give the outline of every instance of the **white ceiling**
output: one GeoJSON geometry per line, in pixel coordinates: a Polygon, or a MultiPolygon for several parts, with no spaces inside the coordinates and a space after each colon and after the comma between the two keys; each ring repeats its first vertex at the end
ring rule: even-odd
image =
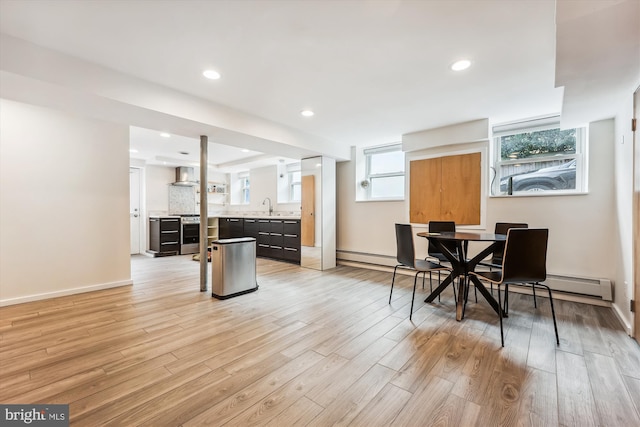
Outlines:
{"type": "MultiPolygon", "coordinates": [[[[0,32],[5,34],[225,106],[341,145],[372,145],[399,141],[403,134],[486,117],[495,123],[566,111],[567,105],[574,106],[572,120],[585,122],[615,115],[598,101],[609,87],[627,87],[640,76],[633,49],[639,49],[640,8],[637,0],[596,0],[589,2],[558,0],[557,12],[555,0],[355,0],[135,1],[0,0],[0,32]],[[588,31],[600,15],[606,15],[605,23],[616,28],[606,34],[606,46],[621,44],[628,50],[611,53],[604,59],[589,53],[590,40],[601,40],[610,27],[588,31]],[[472,60],[472,68],[456,74],[448,67],[460,57],[472,60]],[[210,82],[200,74],[209,67],[221,72],[222,79],[210,82]],[[598,86],[591,88],[583,81],[593,67],[598,86]],[[306,119],[298,113],[310,107],[316,116],[306,119]],[[558,78],[566,88],[556,87],[558,78]]],[[[145,142],[164,127],[158,122],[153,132],[132,129],[132,143],[146,158],[179,156],[177,152],[145,153],[158,142],[145,142]]],[[[220,154],[213,164],[237,160],[238,150],[215,148],[220,154]]],[[[257,156],[256,146],[251,153],[240,153],[240,157],[257,156]]],[[[169,139],[177,144],[180,138],[169,139]]]]}
{"type": "MultiPolygon", "coordinates": [[[[130,131],[130,157],[151,165],[161,165],[174,167],[181,166],[200,167],[200,141],[193,138],[131,126],[130,131]]],[[[207,147],[209,168],[222,173],[243,171],[248,169],[276,164],[280,162],[287,164],[297,161],[283,156],[275,156],[260,152],[208,141],[207,147]]]]}

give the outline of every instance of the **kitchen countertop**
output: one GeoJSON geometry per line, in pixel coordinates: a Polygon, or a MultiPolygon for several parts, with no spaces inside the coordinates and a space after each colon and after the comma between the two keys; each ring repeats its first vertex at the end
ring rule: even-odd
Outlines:
{"type": "Polygon", "coordinates": [[[267,214],[222,214],[209,217],[228,218],[240,218],[261,219],[281,219],[300,220],[300,216],[291,215],[285,214],[279,214],[275,213],[270,216],[267,214]]]}

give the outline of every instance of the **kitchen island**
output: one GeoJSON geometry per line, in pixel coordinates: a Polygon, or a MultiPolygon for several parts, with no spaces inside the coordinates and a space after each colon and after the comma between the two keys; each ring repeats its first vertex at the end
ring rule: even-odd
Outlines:
{"type": "MultiPolygon", "coordinates": [[[[255,237],[257,242],[256,252],[257,256],[265,257],[300,264],[300,216],[273,214],[275,215],[251,216],[223,215],[216,217],[218,237],[220,239],[247,237],[255,237]]],[[[212,218],[209,218],[210,231],[214,231],[212,218]]]]}

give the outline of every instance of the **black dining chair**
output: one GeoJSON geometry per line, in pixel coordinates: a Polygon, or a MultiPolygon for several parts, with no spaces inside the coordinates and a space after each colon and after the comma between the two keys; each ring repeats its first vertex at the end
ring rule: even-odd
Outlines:
{"type": "Polygon", "coordinates": [[[414,278],[413,292],[410,313],[410,320],[412,317],[413,307],[414,303],[417,280],[419,274],[423,273],[423,283],[427,272],[449,270],[451,269],[440,264],[425,260],[415,258],[415,251],[412,228],[410,224],[395,224],[397,251],[397,264],[394,269],[389,300],[389,305],[391,301],[395,279],[397,268],[406,268],[416,271],[414,278]]]}
{"type": "MultiPolygon", "coordinates": [[[[431,233],[452,232],[456,232],[456,226],[454,221],[429,221],[428,226],[428,232],[431,233]]],[[[449,263],[449,261],[443,253],[429,240],[428,247],[428,255],[425,259],[433,262],[440,263],[444,262],[449,263]]],[[[444,242],[445,247],[454,254],[456,254],[456,248],[455,243],[444,242]]],[[[441,279],[440,272],[438,272],[438,280],[440,283],[441,279]]],[[[431,272],[429,278],[432,279],[431,272]]],[[[440,301],[440,296],[438,296],[438,300],[440,301]]]]}
{"type": "Polygon", "coordinates": [[[546,260],[548,240],[548,229],[535,229],[513,228],[507,231],[507,237],[500,271],[480,272],[471,272],[469,273],[497,285],[498,291],[498,311],[500,326],[502,347],[504,347],[503,322],[503,313],[500,290],[500,286],[505,285],[505,310],[508,310],[508,288],[510,284],[525,285],[531,286],[534,290],[534,305],[535,303],[535,286],[542,287],[548,290],[551,309],[557,344],[560,345],[551,289],[542,283],[546,278],[546,260]]]}
{"type": "MultiPolygon", "coordinates": [[[[497,242],[495,247],[490,261],[483,261],[477,264],[480,265],[487,266],[487,267],[500,269],[502,266],[502,259],[504,251],[504,242],[497,242]]],[[[494,230],[494,234],[506,235],[509,229],[514,228],[528,228],[528,223],[514,223],[496,222],[494,230]]]]}
{"type": "MultiPolygon", "coordinates": [[[[428,226],[428,233],[456,232],[456,225],[454,221],[429,221],[428,226]]],[[[428,255],[427,259],[430,258],[439,262],[449,262],[443,253],[431,242],[429,242],[428,249],[428,255]]],[[[445,241],[444,245],[448,250],[455,254],[456,252],[456,248],[455,243],[451,242],[451,243],[445,241]]]]}
{"type": "MultiPolygon", "coordinates": [[[[504,251],[504,242],[496,242],[492,256],[489,261],[483,261],[478,263],[478,264],[489,268],[491,272],[494,269],[501,269],[502,265],[502,259],[504,251]]],[[[516,223],[496,222],[494,230],[494,234],[506,235],[509,229],[514,228],[528,228],[528,223],[516,223]]],[[[493,295],[493,284],[491,282],[490,290],[493,295]]]]}

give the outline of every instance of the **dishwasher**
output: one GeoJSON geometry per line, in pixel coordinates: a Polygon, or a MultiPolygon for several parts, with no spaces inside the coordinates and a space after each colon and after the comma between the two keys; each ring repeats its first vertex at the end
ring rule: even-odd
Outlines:
{"type": "Polygon", "coordinates": [[[251,237],[244,237],[242,238],[220,239],[212,242],[211,252],[212,284],[212,297],[219,299],[225,299],[255,291],[258,289],[256,278],[256,239],[251,237]]]}

